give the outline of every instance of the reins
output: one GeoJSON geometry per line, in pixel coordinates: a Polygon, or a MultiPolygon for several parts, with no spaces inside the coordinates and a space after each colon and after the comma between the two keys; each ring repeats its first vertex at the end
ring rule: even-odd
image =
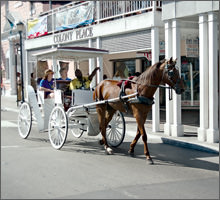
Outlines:
{"type": "MultiPolygon", "coordinates": [[[[135,84],[140,85],[151,87],[160,88],[169,89],[169,100],[172,100],[172,87],[170,86],[160,85],[146,84],[138,83],[140,82],[128,79],[122,79],[123,83],[126,81],[128,81],[135,84]]],[[[168,66],[166,66],[163,71],[163,73],[162,80],[163,80],[166,69],[168,69],[168,66]]],[[[125,84],[122,84],[122,88],[124,85],[125,84]]]]}

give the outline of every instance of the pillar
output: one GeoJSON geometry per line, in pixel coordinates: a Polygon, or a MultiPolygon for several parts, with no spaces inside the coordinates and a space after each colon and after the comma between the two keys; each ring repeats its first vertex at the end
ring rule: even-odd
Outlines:
{"type": "Polygon", "coordinates": [[[140,59],[136,59],[135,63],[136,67],[136,72],[138,72],[142,73],[142,60],[140,59]]]}
{"type": "MultiPolygon", "coordinates": [[[[152,107],[152,131],[155,132],[159,131],[160,129],[160,112],[159,95],[159,88],[158,88],[155,93],[154,96],[154,102],[155,102],[152,107]]],[[[151,30],[151,39],[152,57],[152,65],[159,61],[159,28],[157,27],[152,27],[151,30]]]]}
{"type": "MultiPolygon", "coordinates": [[[[173,93],[173,124],[171,127],[171,135],[177,137],[182,136],[184,135],[182,122],[181,117],[181,95],[177,95],[174,91],[173,93]]],[[[175,18],[172,22],[172,33],[173,41],[172,39],[173,53],[173,59],[176,59],[177,57],[177,62],[176,64],[179,68],[179,73],[181,73],[181,68],[180,70],[181,64],[180,45],[181,44],[180,39],[181,41],[180,32],[179,21],[176,19],[175,18]]]]}
{"type": "MultiPolygon", "coordinates": [[[[164,125],[164,134],[168,136],[171,136],[171,126],[173,123],[173,100],[169,100],[169,91],[170,90],[166,89],[166,123],[164,125]]],[[[172,58],[172,25],[170,21],[166,21],[165,24],[165,57],[166,59],[170,59],[171,56],[172,58]]],[[[168,86],[167,83],[166,86],[168,86]]]]}
{"type": "Polygon", "coordinates": [[[9,60],[9,66],[10,82],[11,87],[10,94],[12,95],[16,95],[16,90],[17,92],[16,85],[16,81],[17,79],[15,65],[15,57],[14,48],[14,44],[12,40],[9,40],[9,51],[10,55],[9,60]]]}
{"type": "MultiPolygon", "coordinates": [[[[97,71],[97,83],[101,82],[103,79],[103,69],[104,71],[103,66],[103,60],[102,56],[98,57],[97,58],[97,67],[100,67],[100,70],[97,71]]],[[[101,42],[100,37],[97,37],[96,41],[97,47],[97,49],[100,49],[101,47],[101,42]]]]}
{"type": "MultiPolygon", "coordinates": [[[[95,62],[94,58],[90,58],[89,61],[89,74],[91,74],[95,67],[95,62]]],[[[96,75],[91,82],[90,84],[90,88],[94,88],[96,85],[96,77],[95,79],[96,75]]],[[[89,45],[87,46],[92,47],[92,39],[89,39],[89,45]]]]}
{"type": "Polygon", "coordinates": [[[207,142],[213,143],[215,142],[219,142],[219,138],[218,117],[218,67],[218,54],[217,56],[218,48],[218,40],[217,36],[218,30],[217,26],[218,26],[217,18],[217,14],[216,14],[212,12],[208,14],[208,27],[209,55],[209,96],[209,104],[208,102],[209,108],[209,128],[207,131],[207,142]]]}
{"type": "Polygon", "coordinates": [[[200,70],[200,126],[198,129],[198,140],[201,141],[206,141],[206,131],[208,128],[208,120],[209,122],[208,113],[208,103],[209,105],[208,98],[208,72],[209,74],[208,65],[208,36],[207,15],[203,14],[199,16],[199,44],[200,70]]]}

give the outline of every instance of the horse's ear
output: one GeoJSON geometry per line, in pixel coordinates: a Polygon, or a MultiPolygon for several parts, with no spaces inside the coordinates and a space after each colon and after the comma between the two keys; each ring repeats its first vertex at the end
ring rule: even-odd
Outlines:
{"type": "Polygon", "coordinates": [[[178,58],[176,58],[173,62],[176,64],[178,58]]]}
{"type": "Polygon", "coordinates": [[[173,59],[172,56],[169,61],[169,63],[172,63],[173,59]]]}
{"type": "Polygon", "coordinates": [[[156,68],[160,69],[158,68],[160,67],[162,63],[161,62],[157,62],[159,63],[156,63],[156,68]]]}

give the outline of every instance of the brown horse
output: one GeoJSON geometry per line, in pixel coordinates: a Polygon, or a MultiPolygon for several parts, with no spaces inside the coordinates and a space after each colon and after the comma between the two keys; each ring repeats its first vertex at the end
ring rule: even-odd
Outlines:
{"type": "MultiPolygon", "coordinates": [[[[184,90],[183,87],[183,83],[180,77],[178,69],[175,66],[177,60],[173,61],[172,57],[168,60],[164,60],[157,63],[150,67],[138,77],[134,78],[131,83],[131,87],[124,90],[126,95],[132,94],[138,92],[136,98],[131,99],[127,99],[127,102],[119,101],[112,103],[100,104],[96,106],[97,111],[99,120],[99,125],[102,136],[102,143],[105,149],[108,154],[113,154],[112,149],[108,146],[106,138],[106,129],[114,114],[118,110],[124,113],[126,110],[124,105],[127,104],[130,108],[133,114],[136,119],[137,125],[137,133],[134,139],[130,145],[130,148],[128,152],[132,155],[134,154],[134,148],[141,135],[144,145],[144,153],[146,156],[147,161],[151,164],[153,164],[153,161],[150,155],[148,148],[147,141],[147,137],[144,126],[148,113],[152,107],[153,101],[153,97],[157,89],[161,83],[167,84],[176,91],[177,94],[181,94],[184,90]]],[[[102,80],[95,89],[93,96],[94,100],[105,100],[114,98],[118,97],[121,92],[121,88],[117,85],[120,81],[112,80],[102,80]]]]}

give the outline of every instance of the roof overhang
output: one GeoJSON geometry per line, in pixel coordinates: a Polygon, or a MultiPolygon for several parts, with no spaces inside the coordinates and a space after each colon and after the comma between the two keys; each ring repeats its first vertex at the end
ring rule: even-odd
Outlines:
{"type": "Polygon", "coordinates": [[[33,56],[36,56],[38,60],[54,59],[59,60],[76,60],[78,61],[87,60],[90,58],[94,58],[102,56],[109,53],[107,50],[98,49],[94,48],[82,47],[55,47],[57,48],[52,48],[48,50],[46,50],[33,54],[33,56]]]}

